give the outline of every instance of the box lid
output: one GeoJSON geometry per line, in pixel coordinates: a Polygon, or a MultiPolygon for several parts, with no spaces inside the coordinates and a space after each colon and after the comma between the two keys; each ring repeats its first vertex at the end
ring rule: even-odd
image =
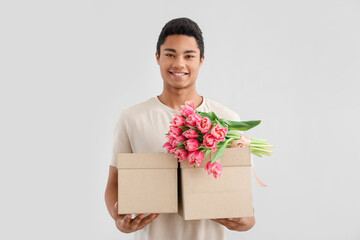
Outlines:
{"type": "MultiPolygon", "coordinates": [[[[251,166],[251,157],[250,148],[248,147],[238,147],[234,148],[226,148],[221,158],[217,160],[223,167],[226,166],[251,166]]],[[[215,156],[216,152],[212,152],[206,156],[199,168],[203,168],[207,162],[211,160],[215,156]]],[[[180,168],[193,168],[193,166],[189,166],[188,161],[186,160],[180,163],[180,168]]]]}
{"type": "Polygon", "coordinates": [[[117,168],[120,169],[134,169],[134,168],[138,169],[151,168],[162,169],[177,168],[178,166],[177,160],[174,156],[174,154],[162,153],[119,153],[117,159],[117,168]]]}

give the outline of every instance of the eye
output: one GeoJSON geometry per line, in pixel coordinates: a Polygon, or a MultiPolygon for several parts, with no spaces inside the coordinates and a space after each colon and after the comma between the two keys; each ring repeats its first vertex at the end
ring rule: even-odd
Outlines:
{"type": "Polygon", "coordinates": [[[165,56],[172,57],[175,55],[169,53],[167,54],[165,54],[165,56]]]}
{"type": "Polygon", "coordinates": [[[188,55],[187,54],[186,58],[194,58],[196,56],[188,55]]]}

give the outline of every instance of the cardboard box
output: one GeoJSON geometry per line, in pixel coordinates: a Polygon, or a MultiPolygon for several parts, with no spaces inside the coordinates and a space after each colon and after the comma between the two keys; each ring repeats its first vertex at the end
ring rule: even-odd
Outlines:
{"type": "Polygon", "coordinates": [[[118,175],[118,214],[155,213],[178,213],[177,178],[177,172],[178,164],[173,154],[161,153],[123,153],[118,155],[117,161],[118,175]]]}
{"type": "Polygon", "coordinates": [[[193,166],[189,166],[187,161],[181,162],[180,166],[181,170],[179,175],[181,184],[181,193],[179,197],[179,213],[186,220],[221,218],[229,218],[253,216],[253,212],[250,169],[251,163],[250,149],[248,147],[244,148],[230,148],[226,149],[223,155],[218,161],[222,165],[223,169],[222,175],[217,179],[207,173],[204,169],[205,164],[216,154],[214,153],[207,155],[200,167],[193,168],[193,166]]]}

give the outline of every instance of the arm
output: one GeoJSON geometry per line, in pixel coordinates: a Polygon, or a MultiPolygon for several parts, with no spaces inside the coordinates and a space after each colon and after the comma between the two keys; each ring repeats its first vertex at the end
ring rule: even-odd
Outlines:
{"type": "Polygon", "coordinates": [[[139,214],[133,219],[131,218],[131,214],[118,214],[117,200],[118,196],[118,172],[116,168],[110,165],[108,180],[105,193],[105,200],[107,208],[111,216],[114,220],[117,228],[122,232],[126,233],[130,233],[139,230],[143,228],[150,223],[160,215],[158,214],[151,214],[145,217],[144,214],[139,214]]]}
{"type": "Polygon", "coordinates": [[[114,211],[114,207],[117,202],[118,194],[118,173],[116,168],[112,166],[110,166],[108,180],[105,193],[105,200],[107,208],[112,218],[115,219],[117,216],[117,212],[114,211]]]}

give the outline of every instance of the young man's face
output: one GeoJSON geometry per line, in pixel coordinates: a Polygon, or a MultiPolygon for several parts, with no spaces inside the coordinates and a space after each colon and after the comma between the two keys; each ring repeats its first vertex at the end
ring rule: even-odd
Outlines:
{"type": "Polygon", "coordinates": [[[161,74],[164,81],[164,88],[184,89],[188,88],[195,87],[195,82],[197,78],[199,70],[204,60],[204,56],[200,60],[200,51],[197,45],[197,43],[194,37],[183,35],[168,35],[164,43],[160,47],[160,56],[156,53],[157,62],[160,67],[161,74]]]}

